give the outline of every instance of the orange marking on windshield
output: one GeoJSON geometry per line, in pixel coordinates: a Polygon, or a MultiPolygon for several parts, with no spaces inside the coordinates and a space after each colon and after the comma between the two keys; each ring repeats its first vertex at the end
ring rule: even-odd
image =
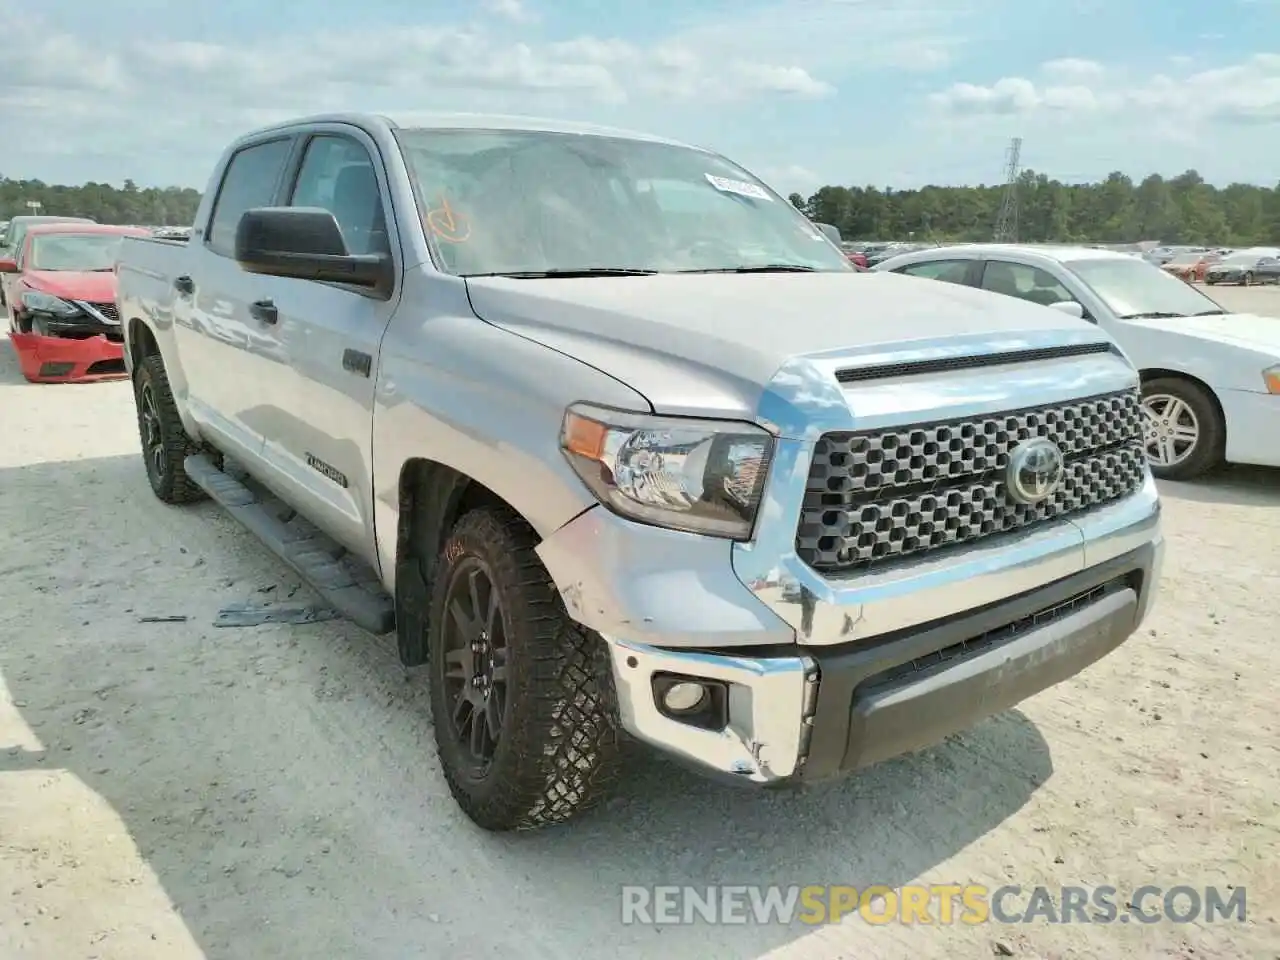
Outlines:
{"type": "Polygon", "coordinates": [[[442,196],[438,207],[427,211],[426,218],[427,225],[434,235],[447,243],[462,243],[468,241],[470,234],[470,225],[466,217],[455,212],[447,198],[442,196]]]}

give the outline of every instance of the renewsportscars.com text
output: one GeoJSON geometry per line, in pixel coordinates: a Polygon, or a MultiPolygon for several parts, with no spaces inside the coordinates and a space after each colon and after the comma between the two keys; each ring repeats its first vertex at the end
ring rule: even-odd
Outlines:
{"type": "Polygon", "coordinates": [[[1246,888],[1139,885],[1124,893],[1114,886],[1025,887],[1011,884],[994,888],[981,885],[939,884],[899,887],[831,885],[787,886],[626,886],[622,888],[622,923],[651,925],[697,924],[818,925],[838,923],[853,916],[874,924],[1061,924],[1243,922],[1246,917],[1246,888]]]}

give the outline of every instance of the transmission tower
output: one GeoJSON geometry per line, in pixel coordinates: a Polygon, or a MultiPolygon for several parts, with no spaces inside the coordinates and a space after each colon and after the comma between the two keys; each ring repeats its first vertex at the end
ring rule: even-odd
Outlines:
{"type": "Polygon", "coordinates": [[[995,242],[1016,242],[1018,230],[1018,192],[1017,183],[1020,171],[1020,157],[1022,138],[1016,137],[1011,139],[1007,154],[1004,195],[995,230],[995,242]]]}

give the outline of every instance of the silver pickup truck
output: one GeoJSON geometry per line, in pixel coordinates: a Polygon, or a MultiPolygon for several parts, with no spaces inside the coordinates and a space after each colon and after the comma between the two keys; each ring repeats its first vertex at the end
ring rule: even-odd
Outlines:
{"type": "Polygon", "coordinates": [[[620,741],[628,735],[728,781],[764,786],[825,779],[931,744],[1076,673],[1129,638],[1152,607],[1163,549],[1158,494],[1143,457],[1137,373],[1098,328],[1046,307],[928,280],[856,272],[821,229],[745,170],[711,151],[617,130],[470,116],[404,128],[380,116],[309,117],[249,134],[228,148],[211,179],[188,242],[128,238],[117,272],[146,473],[158,498],[174,504],[208,495],[248,526],[334,606],[369,631],[395,634],[403,664],[426,666],[440,763],[459,806],[480,826],[497,831],[560,822],[598,802],[619,770],[620,741]]]}

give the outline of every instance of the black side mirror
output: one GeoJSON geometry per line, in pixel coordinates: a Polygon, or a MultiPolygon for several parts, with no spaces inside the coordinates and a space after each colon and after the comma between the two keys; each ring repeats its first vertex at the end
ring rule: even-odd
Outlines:
{"type": "Polygon", "coordinates": [[[838,246],[842,241],[842,237],[838,228],[831,224],[823,223],[814,223],[823,233],[826,237],[838,246]]]}
{"type": "Polygon", "coordinates": [[[351,284],[374,288],[389,284],[391,261],[387,255],[353,255],[349,253],[339,225],[331,212],[320,208],[290,207],[265,207],[247,210],[238,222],[233,256],[247,272],[265,275],[351,284]]]}

